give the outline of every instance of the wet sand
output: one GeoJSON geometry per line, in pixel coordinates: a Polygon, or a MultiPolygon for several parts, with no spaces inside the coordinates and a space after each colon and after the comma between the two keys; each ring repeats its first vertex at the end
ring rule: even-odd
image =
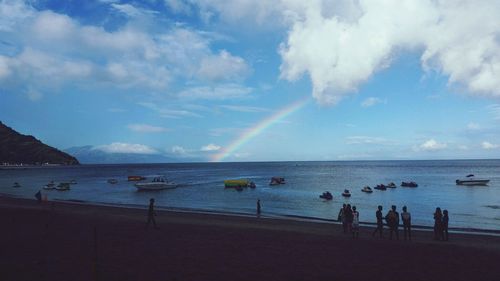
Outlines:
{"type": "Polygon", "coordinates": [[[348,235],[343,234],[340,225],[275,219],[174,212],[158,212],[157,220],[160,230],[144,229],[147,210],[119,208],[58,202],[46,202],[39,204],[33,200],[0,197],[0,219],[2,226],[0,233],[0,280],[216,280],[446,280],[500,280],[500,237],[470,234],[451,234],[449,242],[433,241],[431,231],[417,231],[413,233],[413,241],[402,241],[402,230],[398,241],[370,237],[373,228],[361,227],[360,239],[354,240],[348,235]]]}

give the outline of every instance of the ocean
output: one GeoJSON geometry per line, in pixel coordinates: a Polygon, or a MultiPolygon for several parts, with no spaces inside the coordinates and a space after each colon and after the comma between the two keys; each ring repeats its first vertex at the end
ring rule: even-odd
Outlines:
{"type": "Polygon", "coordinates": [[[210,163],[144,164],[98,165],[0,168],[0,193],[11,196],[34,199],[34,194],[50,181],[61,182],[76,181],[69,191],[41,190],[50,200],[67,200],[93,203],[146,208],[150,198],[154,198],[159,209],[168,209],[228,213],[239,215],[255,215],[257,198],[261,200],[263,216],[326,221],[335,220],[343,202],[357,207],[362,222],[374,223],[376,207],[382,204],[385,214],[393,204],[400,212],[403,205],[407,205],[414,225],[433,226],[433,213],[436,207],[449,210],[451,228],[500,230],[500,160],[431,160],[425,161],[354,161],[210,163]],[[140,175],[149,178],[161,175],[179,184],[177,189],[157,191],[137,191],[132,182],[127,181],[128,175],[140,175]],[[471,173],[491,180],[488,186],[457,186],[454,181],[471,173]],[[247,188],[242,191],[224,188],[223,180],[246,178],[254,181],[257,187],[253,189],[247,188]],[[393,181],[399,187],[384,191],[375,190],[369,195],[360,190],[366,185],[388,184],[393,181]],[[285,185],[269,186],[272,176],[285,177],[285,185]],[[401,181],[414,181],[418,183],[418,188],[400,187],[401,181]],[[333,200],[327,202],[318,196],[325,191],[333,193],[333,200]],[[352,195],[349,199],[341,196],[343,189],[349,189],[352,195]],[[117,178],[118,184],[108,184],[107,179],[117,178]],[[14,182],[20,182],[21,188],[12,188],[14,182]]]}

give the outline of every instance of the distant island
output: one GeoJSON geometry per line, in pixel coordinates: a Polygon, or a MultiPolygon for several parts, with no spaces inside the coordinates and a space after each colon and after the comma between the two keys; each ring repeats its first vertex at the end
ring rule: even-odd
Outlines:
{"type": "Polygon", "coordinates": [[[19,133],[11,128],[0,122],[0,165],[5,166],[30,165],[80,165],[79,161],[74,157],[66,153],[45,144],[31,135],[24,135],[19,133]]]}

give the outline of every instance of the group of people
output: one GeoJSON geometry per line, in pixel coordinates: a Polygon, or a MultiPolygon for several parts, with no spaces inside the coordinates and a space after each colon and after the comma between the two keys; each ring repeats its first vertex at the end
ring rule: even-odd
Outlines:
{"type": "Polygon", "coordinates": [[[434,239],[437,240],[448,241],[448,225],[449,219],[448,214],[448,210],[445,210],[441,211],[441,208],[437,207],[435,212],[434,215],[434,239]]]}
{"type": "Polygon", "coordinates": [[[338,220],[342,222],[343,230],[344,233],[352,233],[353,240],[359,238],[359,213],[356,208],[356,206],[352,206],[352,208],[350,204],[343,204],[343,206],[340,210],[338,216],[338,220]]]}
{"type": "MultiPolygon", "coordinates": [[[[372,233],[373,238],[378,232],[381,239],[383,236],[384,223],[389,229],[389,239],[392,240],[393,234],[398,241],[399,239],[399,227],[402,222],[403,228],[404,240],[412,240],[411,230],[412,226],[411,219],[411,215],[406,206],[403,206],[401,215],[399,214],[395,205],[392,205],[391,208],[385,216],[382,214],[383,207],[379,205],[376,212],[377,227],[372,233]]],[[[359,213],[354,205],[351,209],[351,204],[343,204],[343,205],[338,214],[338,221],[342,222],[343,230],[344,233],[352,233],[353,238],[359,238],[359,213]]],[[[434,215],[435,224],[434,227],[434,238],[438,240],[448,241],[448,223],[449,219],[447,210],[442,211],[438,206],[434,215]]]]}

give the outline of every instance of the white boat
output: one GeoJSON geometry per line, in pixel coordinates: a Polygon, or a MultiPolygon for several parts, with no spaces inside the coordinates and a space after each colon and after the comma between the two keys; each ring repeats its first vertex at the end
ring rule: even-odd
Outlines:
{"type": "Polygon", "coordinates": [[[55,187],[56,190],[61,191],[65,191],[70,190],[70,183],[64,182],[60,183],[55,187]]]}
{"type": "Polygon", "coordinates": [[[346,197],[350,197],[351,195],[350,191],[347,189],[346,188],[342,194],[342,196],[346,197]]]}
{"type": "Polygon", "coordinates": [[[361,191],[367,193],[372,193],[373,191],[369,186],[365,186],[361,191]]]}
{"type": "Polygon", "coordinates": [[[43,186],[43,189],[46,190],[52,190],[56,188],[54,182],[52,181],[47,184],[43,186]]]}
{"type": "Polygon", "coordinates": [[[466,178],[461,180],[457,179],[456,182],[457,185],[461,185],[472,186],[483,185],[483,186],[488,184],[490,180],[486,179],[482,179],[474,178],[476,177],[472,174],[470,174],[466,176],[466,178]]]}
{"type": "Polygon", "coordinates": [[[150,191],[168,189],[172,189],[177,188],[178,184],[171,182],[168,181],[163,178],[159,177],[160,178],[154,178],[152,182],[142,183],[136,183],[135,186],[138,190],[139,191],[150,191]]]}

